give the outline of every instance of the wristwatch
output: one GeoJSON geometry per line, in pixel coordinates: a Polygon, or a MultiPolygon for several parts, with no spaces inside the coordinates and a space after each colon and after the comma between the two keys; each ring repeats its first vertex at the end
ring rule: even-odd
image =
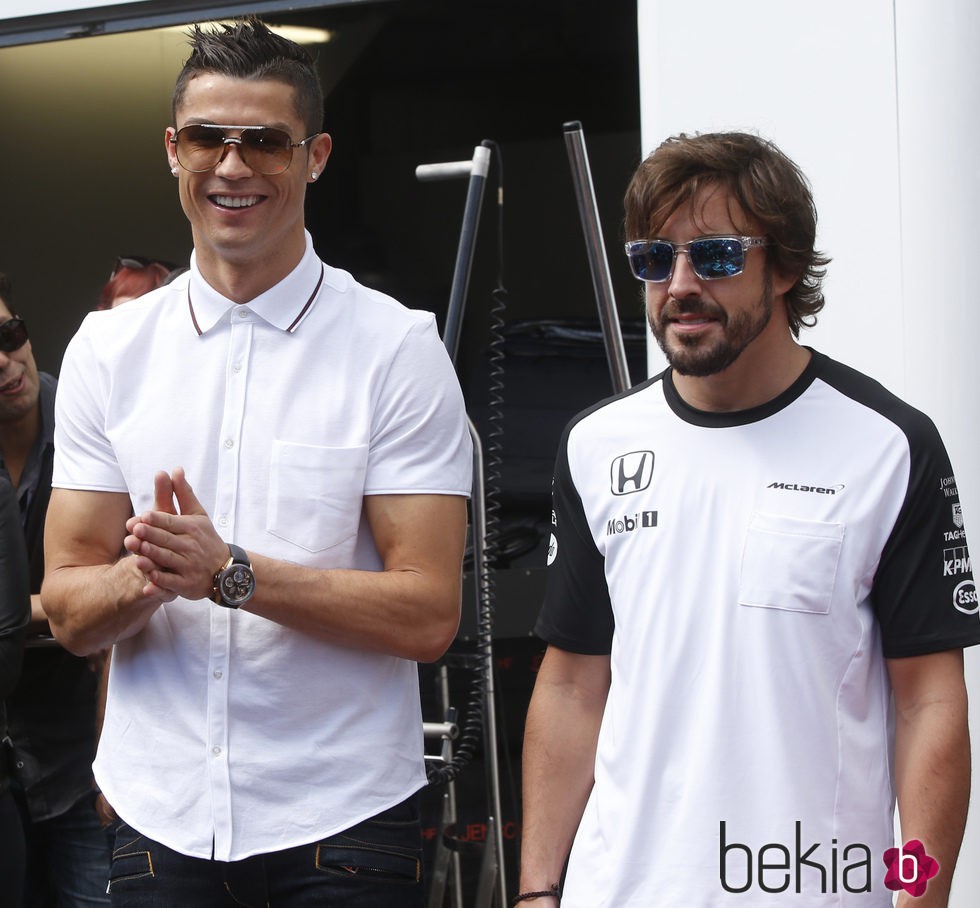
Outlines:
{"type": "Polygon", "coordinates": [[[230,608],[237,608],[250,600],[255,592],[256,581],[248,556],[242,548],[233,544],[229,544],[229,559],[214,575],[211,598],[216,604],[230,608]]]}

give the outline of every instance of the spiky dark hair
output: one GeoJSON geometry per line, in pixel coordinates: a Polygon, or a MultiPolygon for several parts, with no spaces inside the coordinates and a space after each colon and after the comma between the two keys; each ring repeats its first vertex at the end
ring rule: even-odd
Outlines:
{"type": "Polygon", "coordinates": [[[176,81],[172,101],[172,115],[176,126],[176,116],[190,80],[204,73],[214,73],[242,79],[271,79],[280,81],[293,88],[295,109],[310,135],[322,131],[323,117],[323,94],[313,58],[303,47],[274,33],[256,16],[247,16],[229,24],[221,24],[207,30],[195,25],[189,35],[191,52],[176,81]]]}

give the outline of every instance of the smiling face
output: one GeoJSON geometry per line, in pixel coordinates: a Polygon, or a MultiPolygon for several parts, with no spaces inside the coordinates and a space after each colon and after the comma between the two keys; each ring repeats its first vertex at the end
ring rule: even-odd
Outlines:
{"type": "Polygon", "coordinates": [[[176,114],[176,126],[166,131],[166,148],[171,168],[176,170],[182,207],[191,224],[198,266],[206,278],[222,293],[227,282],[248,285],[252,297],[276,284],[298,264],[305,250],[304,227],[305,190],[313,172],[321,173],[332,148],[330,137],[322,132],[306,146],[293,149],[291,164],[283,173],[267,176],[248,168],[235,145],[229,145],[223,160],[213,169],[203,173],[191,173],[180,167],[170,138],[184,125],[202,123],[274,127],[286,131],[295,143],[307,137],[294,103],[294,90],[284,82],[270,79],[243,79],[206,72],[189,81],[176,114]]]}
{"type": "MultiPolygon", "coordinates": [[[[29,340],[24,346],[8,353],[0,351],[0,430],[10,424],[36,417],[40,387],[39,376],[29,340]]],[[[8,320],[13,316],[4,301],[0,298],[0,324],[8,320]]]]}
{"type": "MultiPolygon", "coordinates": [[[[750,349],[764,355],[770,338],[783,342],[789,334],[782,297],[789,284],[767,270],[764,248],[746,250],[744,271],[733,277],[702,281],[695,273],[686,254],[676,255],[672,277],[665,282],[645,284],[646,309],[651,330],[674,370],[681,375],[702,378],[723,372],[750,349]]],[[[671,215],[657,234],[658,238],[682,244],[704,236],[753,234],[750,226],[724,191],[709,186],[671,215]]]]}

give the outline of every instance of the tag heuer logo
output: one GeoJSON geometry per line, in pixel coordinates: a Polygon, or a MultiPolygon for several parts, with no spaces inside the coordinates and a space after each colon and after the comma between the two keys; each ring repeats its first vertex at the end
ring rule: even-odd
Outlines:
{"type": "Polygon", "coordinates": [[[961,503],[957,502],[952,504],[952,519],[955,526],[959,529],[963,528],[964,523],[961,503]]]}
{"type": "Polygon", "coordinates": [[[617,457],[611,464],[611,490],[613,495],[620,496],[642,491],[648,488],[651,484],[654,464],[654,453],[650,451],[638,451],[617,457]]]}

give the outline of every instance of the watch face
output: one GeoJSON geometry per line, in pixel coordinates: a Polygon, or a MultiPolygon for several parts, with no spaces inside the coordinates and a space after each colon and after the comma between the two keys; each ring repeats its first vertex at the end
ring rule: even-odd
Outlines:
{"type": "Polygon", "coordinates": [[[221,573],[219,581],[219,588],[220,594],[225,603],[236,606],[243,604],[251,598],[255,589],[255,580],[254,575],[250,568],[244,565],[234,564],[221,573]]]}

